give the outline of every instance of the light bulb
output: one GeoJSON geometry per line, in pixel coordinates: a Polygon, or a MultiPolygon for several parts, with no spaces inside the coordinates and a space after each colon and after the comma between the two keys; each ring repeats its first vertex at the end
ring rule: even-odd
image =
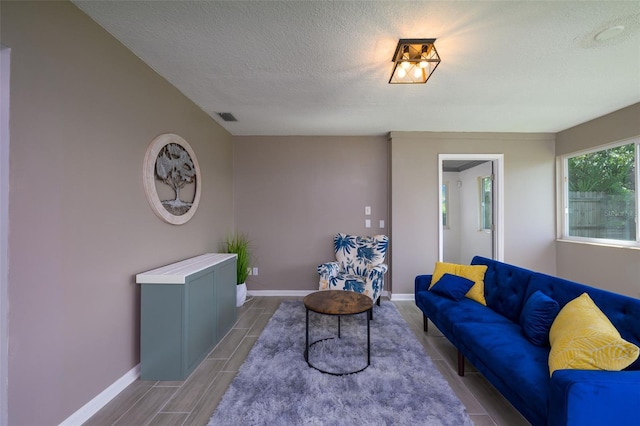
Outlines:
{"type": "Polygon", "coordinates": [[[427,47],[426,45],[422,47],[421,56],[421,60],[419,64],[420,68],[426,68],[428,67],[428,63],[427,61],[429,50],[428,45],[427,47]]]}
{"type": "Polygon", "coordinates": [[[407,74],[405,69],[401,67],[402,68],[398,68],[397,74],[398,78],[402,79],[402,78],[406,77],[406,73],[407,74]]]}
{"type": "Polygon", "coordinates": [[[415,78],[421,78],[422,76],[422,69],[418,67],[417,66],[414,70],[413,74],[415,78]]]}
{"type": "Polygon", "coordinates": [[[408,46],[404,46],[403,55],[402,53],[401,67],[405,69],[405,70],[409,68],[410,67],[410,63],[409,61],[410,59],[408,46]]]}

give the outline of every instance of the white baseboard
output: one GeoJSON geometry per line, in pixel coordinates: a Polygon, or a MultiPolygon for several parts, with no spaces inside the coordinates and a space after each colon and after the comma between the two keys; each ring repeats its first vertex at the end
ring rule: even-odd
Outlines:
{"type": "Polygon", "coordinates": [[[114,398],[128,386],[136,380],[137,380],[140,374],[140,363],[130,370],[86,404],[61,423],[59,426],[76,426],[84,423],[114,398]]]}
{"type": "Polygon", "coordinates": [[[415,299],[414,293],[404,294],[393,293],[391,297],[392,302],[393,301],[414,301],[415,299]]]}

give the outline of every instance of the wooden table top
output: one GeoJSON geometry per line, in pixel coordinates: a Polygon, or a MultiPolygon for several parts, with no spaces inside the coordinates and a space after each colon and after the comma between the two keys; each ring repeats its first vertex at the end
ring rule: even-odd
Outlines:
{"type": "Polygon", "coordinates": [[[306,308],[315,312],[328,315],[351,315],[364,312],[372,308],[373,302],[371,298],[363,294],[355,292],[342,290],[325,290],[312,293],[304,297],[303,302],[306,308]]]}

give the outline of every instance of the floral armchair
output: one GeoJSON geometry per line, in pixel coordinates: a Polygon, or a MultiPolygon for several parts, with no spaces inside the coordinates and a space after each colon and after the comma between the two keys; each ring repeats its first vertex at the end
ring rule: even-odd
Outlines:
{"type": "Polygon", "coordinates": [[[383,276],[389,267],[384,263],[388,245],[388,237],[384,235],[378,235],[367,237],[354,236],[341,233],[334,236],[334,248],[336,261],[321,264],[316,268],[320,276],[319,285],[319,290],[340,289],[364,293],[380,306],[380,299],[384,286],[383,276]]]}

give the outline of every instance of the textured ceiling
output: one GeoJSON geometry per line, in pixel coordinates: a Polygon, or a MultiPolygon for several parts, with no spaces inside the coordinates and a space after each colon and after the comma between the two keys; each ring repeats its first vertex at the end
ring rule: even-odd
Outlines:
{"type": "Polygon", "coordinates": [[[377,135],[402,131],[556,132],[640,101],[640,0],[628,1],[252,1],[78,1],[73,2],[234,135],[377,135]],[[392,56],[399,38],[434,38],[442,61],[426,85],[388,85],[392,56]],[[625,25],[625,30],[618,38],[596,43],[595,34],[614,25],[625,25]],[[224,123],[216,114],[230,111],[239,121],[224,123]]]}

